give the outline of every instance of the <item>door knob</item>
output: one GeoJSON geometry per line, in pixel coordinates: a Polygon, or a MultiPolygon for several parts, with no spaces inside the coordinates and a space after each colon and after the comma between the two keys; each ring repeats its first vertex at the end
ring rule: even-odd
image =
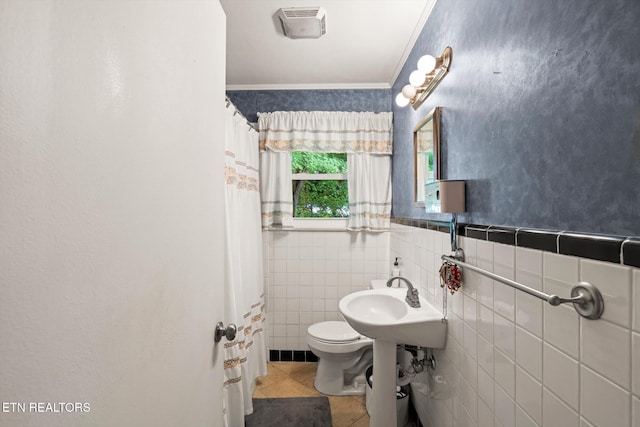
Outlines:
{"type": "Polygon", "coordinates": [[[224,335],[229,341],[234,340],[237,332],[237,328],[235,324],[230,324],[225,328],[223,322],[218,322],[216,326],[215,335],[215,342],[219,342],[224,335]]]}

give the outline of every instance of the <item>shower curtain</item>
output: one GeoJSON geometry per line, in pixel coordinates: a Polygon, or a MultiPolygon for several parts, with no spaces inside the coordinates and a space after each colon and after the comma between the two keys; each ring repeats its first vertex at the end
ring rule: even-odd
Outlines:
{"type": "Polygon", "coordinates": [[[259,165],[258,134],[229,101],[226,110],[225,168],[226,190],[225,195],[226,233],[225,308],[226,322],[237,324],[237,334],[235,339],[224,343],[224,416],[225,426],[234,427],[244,425],[244,416],[253,412],[252,399],[256,377],[266,375],[266,350],[261,219],[259,187],[259,165]]]}

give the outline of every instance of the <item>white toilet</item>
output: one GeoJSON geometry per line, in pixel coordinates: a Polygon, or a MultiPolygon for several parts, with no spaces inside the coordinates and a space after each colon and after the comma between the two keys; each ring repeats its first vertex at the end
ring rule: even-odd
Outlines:
{"type": "MultiPolygon", "coordinates": [[[[373,340],[358,333],[346,321],[324,321],[312,325],[308,328],[307,341],[310,349],[319,359],[314,385],[317,390],[324,394],[341,396],[350,395],[364,395],[366,387],[365,372],[366,368],[372,365],[373,359],[373,340]]],[[[372,280],[371,289],[386,287],[386,280],[372,280]]]]}
{"type": "Polygon", "coordinates": [[[307,342],[311,350],[319,359],[314,385],[317,390],[324,394],[340,396],[351,395],[365,395],[365,369],[373,363],[373,340],[358,333],[346,321],[326,321],[311,325],[308,329],[307,342]]]}

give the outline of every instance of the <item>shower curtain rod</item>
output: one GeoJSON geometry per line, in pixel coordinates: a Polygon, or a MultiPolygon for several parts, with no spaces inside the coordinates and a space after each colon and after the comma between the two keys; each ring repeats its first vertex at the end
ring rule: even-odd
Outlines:
{"type": "Polygon", "coordinates": [[[577,313],[586,318],[591,319],[599,319],[604,311],[604,303],[602,295],[596,287],[586,282],[580,282],[571,289],[571,298],[563,298],[556,295],[549,295],[538,290],[464,262],[464,253],[462,249],[458,248],[454,256],[441,255],[441,260],[452,263],[471,270],[495,280],[547,302],[552,306],[556,306],[566,303],[572,303],[577,313]]]}
{"type": "Polygon", "coordinates": [[[234,115],[239,114],[246,122],[249,127],[254,130],[257,131],[257,130],[248,119],[244,115],[235,105],[230,99],[228,96],[225,96],[226,104],[226,108],[227,108],[231,105],[234,109],[234,115]]]}

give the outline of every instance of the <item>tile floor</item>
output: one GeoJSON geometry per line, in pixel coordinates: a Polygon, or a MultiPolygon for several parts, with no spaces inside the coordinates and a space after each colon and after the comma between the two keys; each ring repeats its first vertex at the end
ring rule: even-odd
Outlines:
{"type": "MultiPolygon", "coordinates": [[[[253,397],[258,398],[293,397],[302,397],[323,396],[313,386],[317,367],[317,363],[307,362],[267,362],[267,376],[257,378],[256,387],[253,397]]],[[[330,403],[333,427],[369,427],[369,416],[366,411],[365,396],[328,396],[330,403]]]]}

